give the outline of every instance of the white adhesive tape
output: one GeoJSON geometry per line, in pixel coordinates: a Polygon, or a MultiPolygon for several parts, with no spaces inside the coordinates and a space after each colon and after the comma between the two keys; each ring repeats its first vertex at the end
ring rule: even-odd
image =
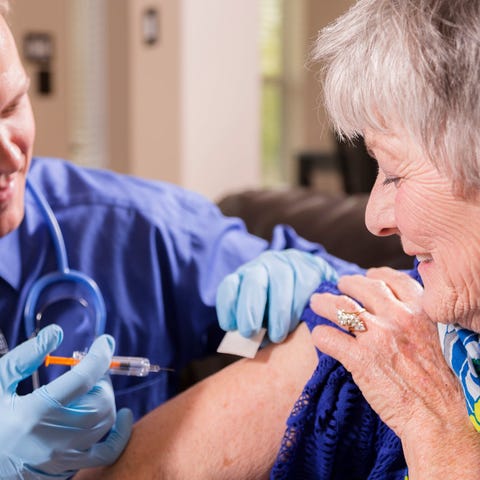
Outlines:
{"type": "Polygon", "coordinates": [[[217,352],[231,354],[249,358],[254,358],[262,342],[266,332],[266,328],[262,328],[259,333],[249,338],[243,337],[237,330],[227,332],[217,348],[217,352]]]}

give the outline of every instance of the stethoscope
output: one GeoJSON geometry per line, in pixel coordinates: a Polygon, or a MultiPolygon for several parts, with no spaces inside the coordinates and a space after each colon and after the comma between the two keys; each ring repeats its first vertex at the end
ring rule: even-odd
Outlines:
{"type": "MultiPolygon", "coordinates": [[[[81,286],[88,295],[73,298],[69,296],[67,300],[75,300],[83,307],[90,307],[93,313],[95,329],[95,337],[103,334],[105,330],[106,316],[106,310],[104,298],[97,284],[90,276],[69,268],[64,238],[57,220],[50,206],[44,196],[33,186],[31,182],[27,179],[26,185],[33,197],[40,210],[48,228],[54,248],[57,262],[57,269],[38,278],[33,284],[27,296],[24,309],[24,325],[27,338],[35,336],[38,332],[43,314],[43,310],[38,309],[38,302],[41,295],[48,289],[55,285],[68,283],[81,286]]],[[[34,389],[39,387],[38,371],[32,377],[34,389]]]]}

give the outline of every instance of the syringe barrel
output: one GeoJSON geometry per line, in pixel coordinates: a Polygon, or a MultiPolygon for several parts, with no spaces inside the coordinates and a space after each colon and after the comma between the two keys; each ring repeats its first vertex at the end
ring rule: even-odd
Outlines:
{"type": "MultiPolygon", "coordinates": [[[[144,357],[118,356],[113,356],[110,366],[109,373],[119,375],[126,375],[143,377],[148,375],[151,370],[151,365],[149,359],[144,357]]],[[[73,353],[73,358],[80,360],[87,354],[77,351],[73,353]]]]}

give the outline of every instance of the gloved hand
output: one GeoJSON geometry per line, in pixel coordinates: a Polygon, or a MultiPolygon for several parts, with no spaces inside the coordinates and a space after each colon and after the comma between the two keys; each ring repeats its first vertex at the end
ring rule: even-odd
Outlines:
{"type": "Polygon", "coordinates": [[[292,249],[280,251],[268,251],[242,266],[234,273],[227,276],[221,283],[217,291],[216,306],[220,327],[226,331],[238,329],[243,336],[249,337],[258,332],[262,326],[265,315],[267,313],[267,328],[270,341],[281,342],[297,325],[301,315],[312,293],[322,280],[336,281],[337,275],[333,268],[323,259],[312,254],[292,249]]]}
{"type": "Polygon", "coordinates": [[[80,363],[48,384],[27,395],[20,396],[15,393],[19,381],[31,375],[43,362],[45,356],[60,344],[63,336],[61,328],[55,325],[50,325],[39,332],[38,336],[21,344],[0,359],[0,479],[66,479],[80,469],[113,463],[123,450],[130,435],[132,424],[132,414],[128,409],[120,410],[116,416],[113,390],[106,373],[109,367],[114,347],[113,337],[103,335],[96,339],[88,353],[80,363]],[[108,433],[106,439],[100,442],[103,436],[108,433]]]}

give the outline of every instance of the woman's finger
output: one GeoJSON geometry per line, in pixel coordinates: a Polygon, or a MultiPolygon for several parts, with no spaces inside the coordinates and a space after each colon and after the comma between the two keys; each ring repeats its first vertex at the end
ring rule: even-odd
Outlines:
{"type": "Polygon", "coordinates": [[[345,331],[355,334],[367,331],[368,320],[376,322],[363,307],[350,297],[343,295],[336,295],[329,293],[317,293],[312,295],[310,302],[310,306],[314,312],[318,315],[328,319],[340,326],[345,331]]]}
{"type": "Polygon", "coordinates": [[[359,361],[359,356],[360,352],[355,344],[355,338],[344,333],[332,327],[325,325],[321,325],[315,327],[312,331],[311,337],[314,344],[320,351],[336,359],[344,365],[347,370],[351,371],[355,363],[359,361]]]}
{"type": "Polygon", "coordinates": [[[367,278],[382,280],[386,283],[396,297],[401,301],[409,303],[417,303],[423,294],[423,287],[414,279],[405,273],[388,267],[381,267],[379,268],[371,268],[366,273],[367,278]]]}
{"type": "Polygon", "coordinates": [[[319,316],[326,318],[335,322],[335,319],[337,314],[337,310],[341,308],[347,311],[360,311],[362,308],[356,301],[349,297],[344,295],[339,295],[328,293],[314,293],[310,299],[310,307],[319,316]]]}
{"type": "Polygon", "coordinates": [[[373,314],[384,316],[390,315],[395,312],[404,310],[406,306],[404,302],[399,300],[387,283],[382,278],[370,278],[360,275],[353,275],[339,278],[338,289],[344,294],[355,299],[368,311],[373,314]]]}

